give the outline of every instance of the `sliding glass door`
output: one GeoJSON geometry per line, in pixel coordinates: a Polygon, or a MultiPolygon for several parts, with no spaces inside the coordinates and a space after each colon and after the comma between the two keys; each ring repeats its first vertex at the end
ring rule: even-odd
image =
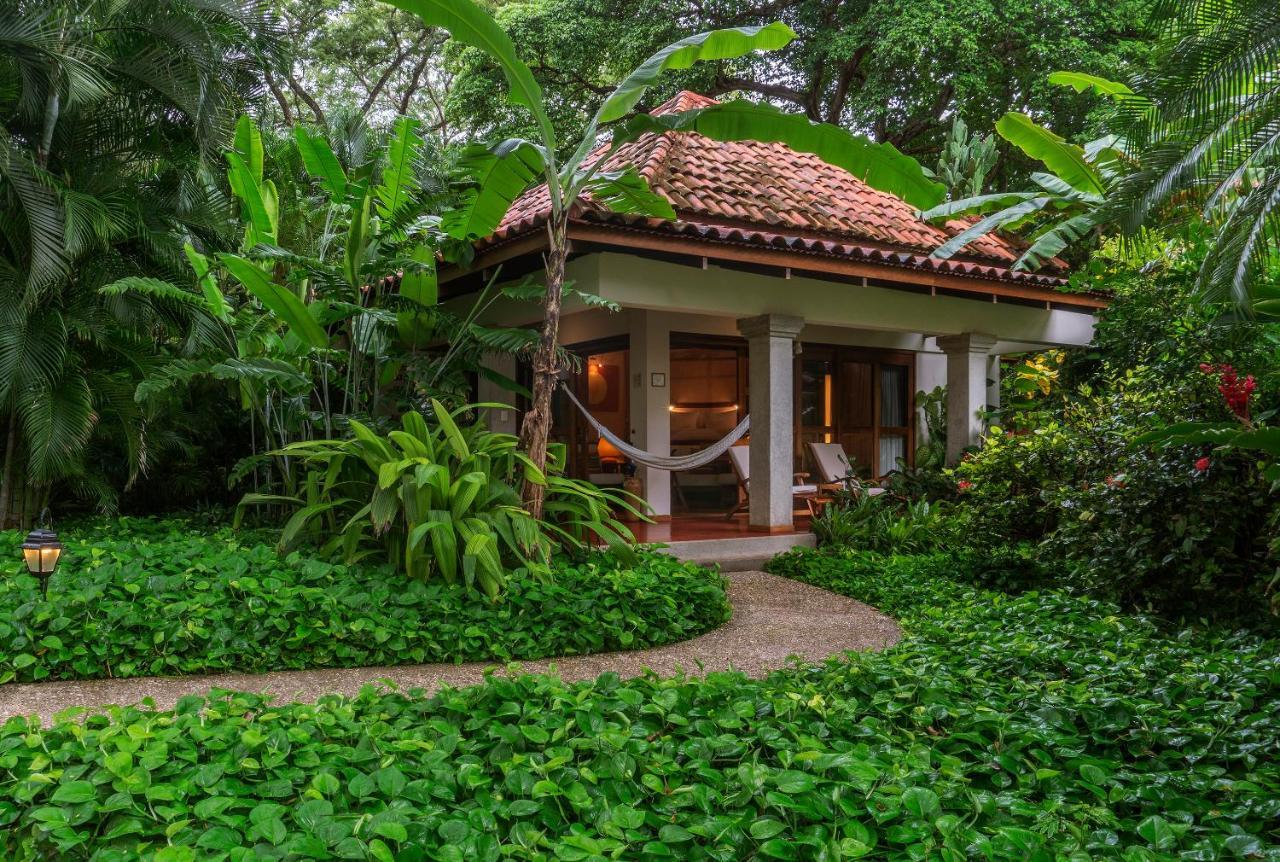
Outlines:
{"type": "Polygon", "coordinates": [[[897,467],[899,460],[910,464],[913,453],[913,353],[887,352],[823,345],[805,344],[797,364],[797,448],[796,453],[797,469],[810,469],[806,443],[812,442],[840,443],[859,474],[867,478],[879,478],[897,467]]]}
{"type": "MultiPolygon", "coordinates": [[[[670,343],[670,439],[672,455],[692,454],[715,443],[730,433],[747,412],[747,363],[745,343],[740,339],[672,333],[670,343]]],[[[737,503],[738,485],[728,454],[702,467],[672,474],[673,503],[677,512],[723,512],[737,503]]]]}

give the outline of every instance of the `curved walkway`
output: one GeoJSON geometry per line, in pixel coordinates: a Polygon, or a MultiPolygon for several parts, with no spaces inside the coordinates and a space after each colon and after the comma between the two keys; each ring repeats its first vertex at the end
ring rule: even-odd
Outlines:
{"type": "MultiPolygon", "coordinates": [[[[896,622],[867,605],[800,582],[755,571],[730,573],[728,594],[734,610],[732,619],[724,626],[691,640],[653,649],[520,662],[519,669],[532,674],[554,670],[565,681],[592,679],[609,670],[630,677],[651,670],[663,675],[734,668],[756,677],[785,666],[792,655],[816,661],[842,652],[882,649],[895,644],[901,635],[896,622]]],[[[161,710],[171,708],[181,696],[205,693],[211,688],[274,693],[281,701],[312,701],[328,693],[355,695],[363,685],[391,679],[403,690],[420,688],[432,691],[443,683],[457,687],[482,682],[485,670],[500,666],[492,661],[457,664],[431,664],[273,672],[262,674],[221,674],[0,685],[0,722],[13,715],[38,715],[46,719],[69,707],[136,703],[149,696],[161,710]]]]}

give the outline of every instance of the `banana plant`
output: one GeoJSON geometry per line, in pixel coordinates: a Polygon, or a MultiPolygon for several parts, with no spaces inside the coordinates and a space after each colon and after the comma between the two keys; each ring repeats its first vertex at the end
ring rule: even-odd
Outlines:
{"type": "MultiPolygon", "coordinates": [[[[1073,243],[1093,232],[1106,218],[1107,191],[1127,172],[1129,161],[1123,140],[1111,134],[1079,146],[1068,142],[1021,112],[1009,112],[996,122],[996,133],[1048,169],[1030,174],[1033,190],[976,195],[946,202],[918,212],[922,219],[933,222],[981,216],[937,248],[931,256],[946,260],[996,229],[1024,233],[1029,244],[1013,265],[1013,270],[1038,269],[1073,243]]],[[[1139,98],[1125,85],[1082,73],[1058,72],[1048,76],[1051,83],[1107,96],[1118,101],[1139,98]]]]}
{"type": "MultiPolygon", "coordinates": [[[[876,187],[892,191],[920,207],[931,207],[943,198],[944,188],[926,178],[919,164],[887,144],[881,144],[762,105],[736,101],[661,117],[629,116],[664,71],[689,68],[697,62],[729,60],[756,52],[783,49],[796,35],[783,23],[713,30],[688,37],[655,52],[620,83],[595,111],[565,162],[557,154],[570,149],[554,132],[541,88],[507,34],[483,7],[472,0],[387,0],[393,6],[417,15],[428,27],[445,29],[456,42],[483,51],[502,68],[511,103],[529,112],[539,133],[535,141],[511,140],[492,147],[470,147],[462,159],[473,180],[469,206],[442,226],[458,240],[478,239],[492,233],[516,197],[536,181],[546,182],[550,203],[543,303],[544,317],[533,362],[533,402],[521,428],[520,446],[535,466],[542,469],[547,461],[552,396],[560,368],[556,362],[559,319],[565,283],[568,214],[573,202],[586,193],[616,211],[670,219],[676,215],[668,200],[653,192],[636,170],[602,171],[608,156],[624,143],[648,131],[694,131],[715,139],[780,141],[840,165],[876,187]],[[607,146],[597,140],[607,126],[613,133],[607,146]]],[[[528,480],[522,498],[535,517],[541,516],[546,485],[528,480]]]]}
{"type": "Polygon", "coordinates": [[[491,432],[479,424],[463,425],[458,418],[490,404],[469,405],[451,412],[434,399],[430,421],[415,410],[402,415],[401,428],[383,436],[356,420],[350,421],[351,439],[303,441],[283,448],[280,454],[299,459],[308,467],[303,492],[296,496],[248,494],[239,508],[259,504],[284,504],[297,507],[282,530],[280,544],[285,550],[310,537],[351,562],[378,550],[410,577],[424,579],[437,576],[497,599],[511,571],[522,569],[535,575],[549,576],[551,555],[556,546],[579,552],[598,540],[628,555],[633,536],[612,514],[618,508],[640,515],[637,499],[557,475],[564,459],[552,459],[552,472],[543,471],[519,450],[515,436],[491,432]],[[538,520],[522,506],[517,484],[527,479],[548,488],[546,516],[538,520]]]}
{"type": "MultiPolygon", "coordinates": [[[[435,212],[438,190],[424,181],[425,142],[415,119],[398,120],[371,161],[343,166],[326,136],[297,126],[291,136],[264,145],[263,136],[247,115],[238,121],[231,151],[226,154],[228,184],[241,213],[242,238],[236,251],[207,256],[188,243],[185,249],[194,284],[175,285],[153,279],[123,279],[103,288],[103,294],[131,294],[182,309],[199,331],[211,333],[217,347],[152,368],[134,393],[139,403],[158,398],[202,376],[232,382],[251,425],[254,453],[232,472],[237,481],[253,474],[255,489],[265,482],[290,497],[304,492],[292,456],[280,454],[288,443],[317,437],[332,438],[352,414],[376,425],[405,407],[426,408],[426,393],[452,393],[483,352],[507,353],[527,349],[536,335],[525,330],[488,328],[478,323],[481,312],[499,296],[518,298],[519,288],[486,289],[468,314],[454,314],[439,306],[435,264],[445,235],[435,212]],[[300,163],[303,171],[291,172],[287,166],[300,163]],[[386,277],[399,273],[398,285],[386,277]]],[[[494,375],[507,388],[519,389],[516,382],[494,375]]]]}

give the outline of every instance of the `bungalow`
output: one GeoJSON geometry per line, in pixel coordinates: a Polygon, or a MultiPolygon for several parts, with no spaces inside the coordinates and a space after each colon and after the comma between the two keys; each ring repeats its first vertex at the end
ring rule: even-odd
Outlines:
{"type": "MultiPolygon", "coordinates": [[[[693,133],[649,134],[619,149],[606,168],[633,165],[677,210],[673,222],[618,215],[585,197],[574,203],[569,228],[571,255],[567,272],[575,287],[618,303],[621,313],[567,303],[560,331],[562,344],[583,359],[573,385],[579,398],[611,431],[650,453],[679,454],[698,450],[728,433],[748,410],[751,414],[749,530],[786,532],[793,524],[793,471],[808,471],[805,442],[838,442],[867,476],[880,477],[902,459],[910,464],[924,432],[914,393],[946,386],[948,456],[953,459],[983,432],[978,412],[997,401],[1000,354],[1089,343],[1102,296],[1063,292],[1061,270],[1035,273],[1012,270],[1017,247],[1004,237],[989,235],[946,262],[929,254],[963,223],[938,228],[919,220],[911,206],[816,158],[775,143],[720,143],[693,133]]],[[[441,274],[445,298],[473,293],[498,264],[504,280],[538,272],[546,243],[547,193],[544,185],[520,196],[494,235],[478,243],[472,267],[441,274]]],[[[643,493],[660,520],[694,511],[732,511],[738,486],[725,462],[683,475],[641,467],[643,493]]],[[[555,436],[569,444],[571,471],[602,483],[620,483],[621,454],[591,431],[565,399],[557,398],[555,436]]],[[[714,103],[706,97],[684,91],[653,113],[687,110],[714,103]]],[[[497,311],[496,323],[533,325],[538,311],[514,306],[497,311]]],[[[494,427],[515,432],[518,420],[514,409],[489,416],[494,427]]],[[[509,401],[508,395],[481,382],[481,399],[509,401]]],[[[513,377],[521,373],[513,362],[497,369],[513,377]]]]}

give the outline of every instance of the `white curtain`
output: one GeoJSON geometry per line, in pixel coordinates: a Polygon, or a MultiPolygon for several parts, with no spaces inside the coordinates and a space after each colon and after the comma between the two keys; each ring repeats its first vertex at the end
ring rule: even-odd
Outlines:
{"type": "Polygon", "coordinates": [[[879,470],[882,474],[898,468],[897,459],[906,457],[906,437],[901,435],[882,435],[879,440],[879,470]]]}

